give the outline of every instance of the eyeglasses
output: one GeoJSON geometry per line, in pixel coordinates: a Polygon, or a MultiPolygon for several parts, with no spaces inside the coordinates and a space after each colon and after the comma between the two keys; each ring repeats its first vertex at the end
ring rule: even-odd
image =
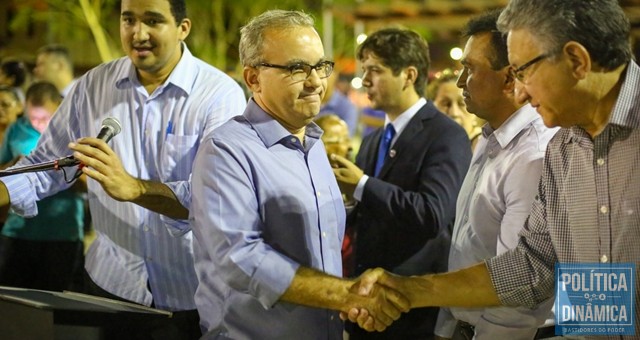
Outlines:
{"type": "Polygon", "coordinates": [[[279,65],[267,63],[260,63],[254,66],[255,67],[259,66],[279,69],[288,70],[293,81],[303,81],[309,78],[311,74],[312,70],[316,70],[317,74],[320,78],[327,78],[332,74],[334,66],[334,62],[330,61],[322,61],[314,65],[310,65],[306,63],[296,63],[289,65],[279,65]]]}
{"type": "Polygon", "coordinates": [[[525,78],[525,74],[523,73],[526,69],[535,64],[550,56],[547,54],[542,54],[537,57],[536,57],[517,68],[511,68],[510,71],[511,76],[518,80],[518,81],[523,82],[525,78]]]}

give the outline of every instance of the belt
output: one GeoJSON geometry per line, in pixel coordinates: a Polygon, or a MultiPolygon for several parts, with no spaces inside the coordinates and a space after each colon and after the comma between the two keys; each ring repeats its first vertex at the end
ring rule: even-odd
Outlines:
{"type": "MultiPolygon", "coordinates": [[[[473,339],[475,332],[475,326],[466,322],[458,320],[456,326],[452,339],[469,340],[473,339]]],[[[561,337],[561,335],[555,335],[555,326],[547,326],[538,328],[536,333],[533,339],[536,340],[540,339],[544,339],[556,337],[561,337]]]]}

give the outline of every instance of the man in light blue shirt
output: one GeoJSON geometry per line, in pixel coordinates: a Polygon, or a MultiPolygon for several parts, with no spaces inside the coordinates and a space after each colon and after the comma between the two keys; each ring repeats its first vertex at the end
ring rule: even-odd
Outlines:
{"type": "Polygon", "coordinates": [[[342,198],[320,138],[323,131],[312,121],[318,113],[326,88],[326,79],[333,71],[333,62],[325,60],[323,46],[310,17],[301,12],[275,10],[267,12],[253,19],[241,30],[240,51],[244,80],[253,95],[243,115],[230,120],[203,141],[194,164],[191,216],[195,239],[194,244],[199,282],[196,299],[206,338],[221,339],[342,339],[343,324],[334,310],[345,311],[351,306],[369,306],[379,331],[409,306],[392,290],[376,290],[371,296],[363,297],[352,291],[354,281],[341,279],[341,246],[344,232],[345,214],[342,198]]]}
{"type": "MultiPolygon", "coordinates": [[[[72,148],[74,157],[85,165],[82,170],[88,177],[89,204],[97,237],[88,251],[85,266],[92,282],[107,293],[126,300],[170,311],[191,311],[187,338],[198,337],[199,328],[194,297],[197,281],[193,264],[192,239],[187,220],[191,193],[190,179],[193,159],[203,137],[229,118],[242,112],[246,104],[242,90],[230,77],[193,56],[183,41],[189,33],[192,23],[186,18],[185,1],[123,0],[121,6],[121,41],[127,57],[98,66],[79,79],[75,87],[64,100],[33,153],[20,162],[18,166],[48,161],[66,156],[72,148]],[[104,117],[114,117],[121,122],[122,132],[107,145],[101,140],[86,136],[97,136],[104,117]]],[[[49,171],[4,178],[0,191],[0,206],[9,203],[17,213],[27,216],[37,215],[36,201],[69,187],[62,173],[49,171]]]]}

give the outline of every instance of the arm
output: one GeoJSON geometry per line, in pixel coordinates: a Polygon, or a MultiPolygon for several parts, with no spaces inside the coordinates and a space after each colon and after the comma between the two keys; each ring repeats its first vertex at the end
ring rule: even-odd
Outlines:
{"type": "MultiPolygon", "coordinates": [[[[390,286],[409,298],[412,307],[432,306],[487,307],[503,304],[513,306],[522,305],[533,309],[542,302],[552,296],[554,287],[554,265],[558,260],[548,231],[546,206],[547,187],[558,187],[547,174],[552,173],[551,168],[552,161],[543,162],[543,171],[538,187],[538,193],[534,201],[531,212],[520,234],[518,246],[514,249],[471,267],[450,273],[404,278],[385,273],[382,269],[371,270],[363,275],[361,294],[366,294],[372,282],[390,286]]],[[[367,322],[366,311],[351,310],[348,318],[361,324],[367,322]]]]}
{"type": "MultiPolygon", "coordinates": [[[[387,272],[380,268],[371,269],[362,274],[359,279],[359,294],[366,295],[370,293],[375,283],[392,288],[409,299],[411,308],[438,306],[467,307],[484,307],[497,306],[501,304],[493,285],[487,267],[483,262],[467,268],[449,273],[406,277],[395,275],[387,272]]],[[[346,314],[342,312],[341,317],[357,323],[363,328],[372,328],[373,322],[366,309],[353,308],[346,314]]]]}
{"type": "Polygon", "coordinates": [[[8,191],[6,187],[3,182],[0,181],[0,217],[3,223],[5,221],[9,211],[10,203],[10,199],[8,191]]]}
{"type": "Polygon", "coordinates": [[[102,140],[95,138],[81,138],[75,143],[70,143],[69,148],[74,151],[73,156],[83,164],[82,172],[99,183],[108,195],[117,200],[131,202],[158,213],[177,219],[188,219],[188,211],[179,201],[171,189],[163,183],[135,178],[126,172],[120,160],[110,147],[102,140]]]}
{"type": "Polygon", "coordinates": [[[441,274],[433,274],[420,276],[402,277],[387,273],[380,269],[371,270],[361,276],[362,280],[360,293],[367,294],[374,281],[397,290],[409,299],[412,308],[438,306],[465,307],[482,307],[497,306],[501,304],[493,285],[487,268],[484,263],[479,263],[470,267],[457,271],[441,274]]]}
{"type": "MultiPolygon", "coordinates": [[[[455,130],[446,132],[447,136],[443,137],[444,131],[438,136],[430,136],[433,140],[423,146],[428,151],[417,150],[411,145],[405,152],[416,151],[415,159],[396,159],[391,175],[398,179],[396,183],[401,179],[405,180],[405,185],[398,185],[370,176],[365,183],[361,201],[357,207],[375,219],[388,221],[385,225],[395,229],[420,228],[424,235],[433,237],[437,231],[452,219],[455,213],[455,205],[458,192],[468,168],[471,156],[468,138],[462,129],[456,126],[455,130]],[[421,162],[415,174],[409,172],[414,170],[416,161],[421,162]],[[405,187],[412,187],[408,191],[405,187]],[[408,173],[401,174],[402,170],[408,173]]],[[[338,183],[347,194],[352,194],[363,175],[363,171],[355,164],[339,156],[334,156],[336,163],[340,164],[340,168],[334,170],[338,183]]],[[[362,158],[359,152],[358,161],[362,158]]]]}

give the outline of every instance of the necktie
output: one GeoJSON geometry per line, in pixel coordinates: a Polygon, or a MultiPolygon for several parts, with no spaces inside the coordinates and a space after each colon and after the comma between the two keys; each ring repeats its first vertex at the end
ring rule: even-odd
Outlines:
{"type": "Polygon", "coordinates": [[[393,138],[395,134],[395,130],[392,124],[390,122],[386,127],[381,139],[378,152],[374,174],[376,178],[378,176],[387,156],[389,153],[389,149],[393,138]]]}

